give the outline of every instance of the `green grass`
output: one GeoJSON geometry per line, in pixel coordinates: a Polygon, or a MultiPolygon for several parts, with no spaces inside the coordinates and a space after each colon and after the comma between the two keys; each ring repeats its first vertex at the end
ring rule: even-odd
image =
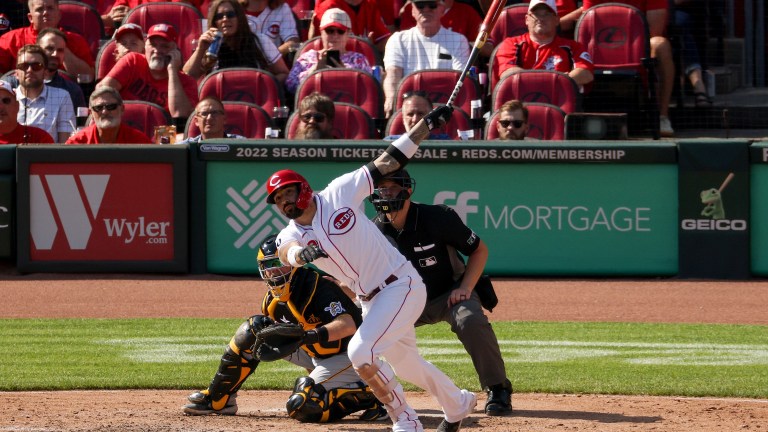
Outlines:
{"type": "MultiPolygon", "coordinates": [[[[590,393],[768,398],[768,326],[608,323],[497,322],[493,325],[499,339],[508,374],[517,392],[590,393]]],[[[67,319],[0,319],[0,390],[99,389],[153,388],[188,389],[205,387],[215,371],[225,345],[242,320],[231,319],[135,319],[119,320],[67,319]]],[[[443,370],[461,387],[480,390],[470,359],[446,324],[417,328],[419,345],[423,355],[443,370]]],[[[249,389],[288,389],[303,370],[284,361],[262,363],[243,388],[249,389]]]]}

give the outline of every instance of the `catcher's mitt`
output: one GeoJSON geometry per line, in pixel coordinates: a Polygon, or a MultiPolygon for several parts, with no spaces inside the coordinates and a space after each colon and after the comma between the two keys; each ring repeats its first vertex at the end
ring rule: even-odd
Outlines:
{"type": "Polygon", "coordinates": [[[256,354],[260,361],[275,361],[286,357],[297,350],[304,342],[305,332],[300,325],[292,323],[277,323],[263,329],[256,334],[257,342],[257,347],[256,354]]]}

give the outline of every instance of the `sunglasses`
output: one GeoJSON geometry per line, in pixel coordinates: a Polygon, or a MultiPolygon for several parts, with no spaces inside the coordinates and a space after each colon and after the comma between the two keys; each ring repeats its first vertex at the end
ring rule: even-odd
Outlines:
{"type": "Polygon", "coordinates": [[[310,120],[314,120],[317,123],[321,123],[325,121],[327,117],[325,114],[321,113],[305,113],[300,116],[301,120],[306,123],[310,123],[310,120]]]}
{"type": "Polygon", "coordinates": [[[235,11],[226,11],[228,12],[216,13],[214,16],[214,21],[217,21],[222,19],[225,17],[229,19],[234,19],[237,15],[235,11]]]}
{"type": "Polygon", "coordinates": [[[429,99],[427,92],[422,90],[414,90],[406,92],[403,95],[403,99],[404,101],[412,97],[416,96],[421,97],[427,99],[429,99]]]}
{"type": "Polygon", "coordinates": [[[10,105],[13,101],[17,100],[16,99],[9,97],[2,97],[4,98],[0,98],[0,102],[1,102],[5,105],[10,105]]]}
{"type": "Polygon", "coordinates": [[[98,113],[101,113],[105,111],[113,111],[117,109],[120,105],[118,103],[115,103],[111,104],[106,104],[96,105],[91,107],[91,110],[98,113]]]}
{"type": "Polygon", "coordinates": [[[343,35],[347,32],[344,30],[337,28],[333,27],[329,27],[324,30],[325,33],[329,35],[343,35]]]}
{"type": "Polygon", "coordinates": [[[511,125],[515,126],[514,127],[514,128],[518,128],[522,127],[525,123],[525,121],[521,120],[499,120],[498,122],[503,128],[507,128],[511,125]]]}
{"type": "Polygon", "coordinates": [[[25,71],[29,68],[36,72],[42,70],[44,66],[41,62],[29,62],[31,63],[23,62],[25,63],[21,63],[17,64],[17,69],[24,71],[25,71]]]}
{"type": "Polygon", "coordinates": [[[201,118],[206,118],[210,116],[214,116],[223,115],[224,113],[223,111],[217,110],[214,110],[210,111],[205,111],[197,113],[196,115],[201,118]]]}
{"type": "Polygon", "coordinates": [[[438,3],[435,1],[430,1],[426,2],[418,2],[414,4],[417,9],[421,10],[427,7],[434,10],[438,7],[438,3]]]}

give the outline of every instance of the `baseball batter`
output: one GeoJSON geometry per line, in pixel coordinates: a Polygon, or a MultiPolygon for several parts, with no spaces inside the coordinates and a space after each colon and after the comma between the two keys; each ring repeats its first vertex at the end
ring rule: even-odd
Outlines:
{"type": "Polygon", "coordinates": [[[336,178],[323,190],[315,194],[306,180],[293,170],[281,170],[272,175],[267,182],[268,201],[291,221],[278,235],[277,245],[281,261],[297,267],[311,262],[321,270],[335,277],[352,289],[361,301],[364,320],[348,344],[348,354],[354,368],[386,408],[393,422],[393,432],[424,430],[414,409],[406,402],[403,389],[395,375],[424,389],[436,398],[444,413],[444,418],[437,430],[452,432],[460,429],[462,419],[472,413],[477,402],[474,393],[460,389],[439,369],[421,357],[416,346],[414,324],[422,312],[426,299],[426,287],[415,269],[363,213],[363,201],[373,192],[376,181],[404,166],[417,151],[419,143],[435,128],[445,124],[451,115],[452,107],[442,106],[429,113],[410,131],[391,144],[379,157],[359,169],[336,178]]]}

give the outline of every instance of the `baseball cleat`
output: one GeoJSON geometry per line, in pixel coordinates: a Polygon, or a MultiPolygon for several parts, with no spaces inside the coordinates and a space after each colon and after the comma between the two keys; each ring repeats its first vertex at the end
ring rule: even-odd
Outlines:
{"type": "Polygon", "coordinates": [[[236,399],[236,394],[230,395],[224,407],[218,410],[214,409],[209,395],[208,395],[203,392],[195,392],[188,396],[188,400],[193,403],[188,404],[183,407],[183,412],[188,415],[235,415],[238,410],[236,399]]]}

